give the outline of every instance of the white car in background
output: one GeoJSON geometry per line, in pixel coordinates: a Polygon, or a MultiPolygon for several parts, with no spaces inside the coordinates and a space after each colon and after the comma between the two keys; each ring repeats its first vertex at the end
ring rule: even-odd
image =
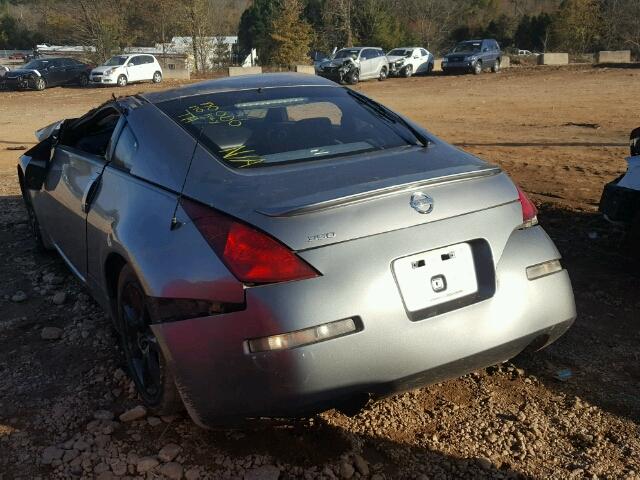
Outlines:
{"type": "Polygon", "coordinates": [[[419,47],[399,47],[392,50],[387,53],[387,58],[389,62],[390,70],[390,75],[400,75],[404,77],[409,77],[415,74],[428,74],[433,70],[434,64],[434,56],[426,49],[419,47]]]}
{"type": "Polygon", "coordinates": [[[129,83],[144,81],[151,81],[159,84],[162,80],[162,69],[156,58],[152,55],[146,54],[124,54],[111,57],[108,61],[92,70],[90,76],[90,83],[95,84],[125,86],[129,83]]]}

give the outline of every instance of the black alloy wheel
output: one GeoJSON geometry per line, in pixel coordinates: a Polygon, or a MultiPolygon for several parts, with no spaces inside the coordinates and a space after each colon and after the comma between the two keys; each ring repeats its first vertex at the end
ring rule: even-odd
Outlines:
{"type": "Polygon", "coordinates": [[[118,330],[121,335],[121,344],[124,351],[129,373],[135,384],[138,392],[149,409],[159,415],[170,414],[182,410],[183,406],[178,392],[175,385],[174,377],[168,368],[157,340],[150,327],[150,320],[146,303],[146,297],[143,289],[135,274],[129,265],[124,265],[119,277],[117,306],[118,310],[118,330]]]}

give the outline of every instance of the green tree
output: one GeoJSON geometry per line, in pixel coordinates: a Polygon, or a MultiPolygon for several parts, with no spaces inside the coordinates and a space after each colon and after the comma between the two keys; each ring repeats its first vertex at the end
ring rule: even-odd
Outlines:
{"type": "Polygon", "coordinates": [[[520,20],[514,36],[515,46],[522,49],[527,49],[533,51],[546,51],[552,24],[552,17],[545,12],[535,16],[524,15],[520,20]]]}
{"type": "Polygon", "coordinates": [[[363,45],[380,46],[387,50],[399,45],[404,44],[407,36],[402,23],[400,23],[399,18],[390,8],[390,3],[385,0],[365,0],[358,2],[358,6],[354,13],[353,21],[355,33],[359,43],[363,45]]]}
{"type": "Polygon", "coordinates": [[[273,0],[255,0],[251,6],[244,11],[241,17],[238,32],[238,40],[240,49],[244,53],[248,53],[252,48],[256,48],[258,52],[260,63],[265,64],[270,62],[273,49],[273,40],[271,37],[272,27],[272,23],[278,9],[278,3],[273,0]]]}
{"type": "Polygon", "coordinates": [[[325,33],[327,40],[328,50],[332,50],[335,47],[350,47],[354,45],[353,24],[354,12],[358,5],[352,0],[326,0],[322,8],[322,19],[325,26],[325,33]]]}
{"type": "Polygon", "coordinates": [[[592,52],[600,40],[600,30],[601,26],[600,11],[600,4],[598,0],[564,0],[561,5],[554,19],[553,32],[555,42],[557,46],[571,53],[579,53],[592,52]]]}
{"type": "Polygon", "coordinates": [[[312,30],[310,25],[302,18],[303,6],[301,0],[282,0],[279,12],[272,22],[271,26],[272,30],[271,37],[274,43],[272,58],[273,63],[279,65],[293,65],[297,63],[309,63],[309,53],[312,40],[312,30]]]}

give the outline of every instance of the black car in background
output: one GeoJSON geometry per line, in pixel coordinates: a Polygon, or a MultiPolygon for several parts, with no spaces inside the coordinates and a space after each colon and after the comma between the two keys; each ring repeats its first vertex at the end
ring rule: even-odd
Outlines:
{"type": "Polygon", "coordinates": [[[633,129],[630,135],[630,156],[626,159],[628,166],[626,172],[611,182],[605,185],[599,205],[599,210],[607,220],[622,227],[625,231],[625,239],[622,243],[621,247],[629,252],[634,259],[640,261],[640,223],[640,127],[633,129]]]}
{"type": "Polygon", "coordinates": [[[83,86],[87,86],[89,79],[89,74],[92,68],[91,66],[72,58],[42,58],[32,60],[16,69],[8,72],[0,79],[0,86],[9,89],[28,89],[43,90],[48,87],[58,86],[72,84],[83,86]]]}
{"type": "Polygon", "coordinates": [[[468,72],[479,74],[484,70],[489,69],[496,74],[500,69],[502,54],[500,47],[497,41],[493,39],[483,39],[481,40],[471,40],[460,42],[447,54],[443,57],[442,66],[442,72],[447,73],[455,71],[468,72]]]}

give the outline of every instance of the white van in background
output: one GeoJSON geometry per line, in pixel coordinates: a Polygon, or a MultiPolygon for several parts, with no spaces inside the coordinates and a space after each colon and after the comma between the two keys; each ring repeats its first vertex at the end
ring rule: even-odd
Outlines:
{"type": "Polygon", "coordinates": [[[108,61],[92,70],[90,76],[90,81],[92,84],[115,85],[123,87],[130,83],[144,81],[151,81],[159,84],[162,80],[162,69],[157,60],[153,55],[145,54],[124,54],[111,57],[108,61]]]}

